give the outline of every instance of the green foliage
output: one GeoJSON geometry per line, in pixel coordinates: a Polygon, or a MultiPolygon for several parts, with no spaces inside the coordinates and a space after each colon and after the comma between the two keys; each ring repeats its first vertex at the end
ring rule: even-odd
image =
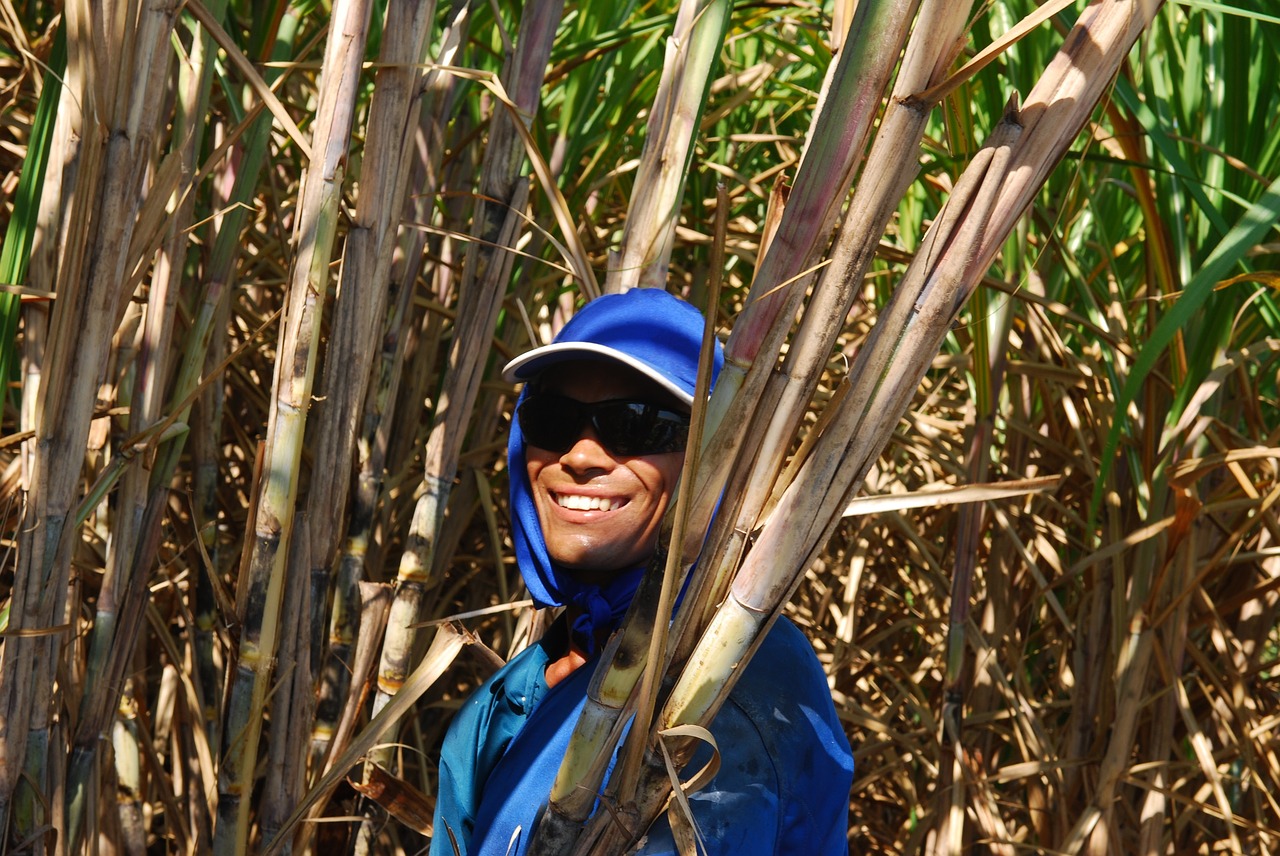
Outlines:
{"type": "MultiPolygon", "coordinates": [[[[43,87],[32,123],[31,132],[3,241],[0,245],[0,283],[19,286],[26,282],[28,264],[36,231],[36,219],[47,166],[58,104],[62,89],[60,77],[66,67],[66,42],[64,30],[60,25],[54,35],[43,87]]],[[[11,291],[0,292],[0,383],[6,391],[16,362],[15,336],[18,328],[20,303],[18,294],[11,291]]]]}

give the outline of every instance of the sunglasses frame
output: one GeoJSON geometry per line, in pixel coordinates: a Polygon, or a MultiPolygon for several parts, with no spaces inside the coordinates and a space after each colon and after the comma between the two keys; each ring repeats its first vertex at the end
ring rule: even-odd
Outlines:
{"type": "Polygon", "coordinates": [[[621,398],[587,403],[557,393],[533,392],[517,408],[516,413],[526,444],[556,454],[567,452],[581,439],[587,426],[591,426],[600,445],[612,455],[619,457],[635,457],[685,451],[691,415],[645,399],[621,398]],[[631,409],[638,406],[641,410],[633,412],[635,420],[648,419],[651,432],[658,425],[668,426],[665,441],[657,445],[641,443],[639,437],[618,437],[613,422],[601,421],[601,413],[620,408],[631,409]],[[567,440],[563,443],[539,443],[535,439],[552,440],[544,431],[547,426],[533,423],[542,418],[557,424],[549,430],[562,431],[567,440]]]}

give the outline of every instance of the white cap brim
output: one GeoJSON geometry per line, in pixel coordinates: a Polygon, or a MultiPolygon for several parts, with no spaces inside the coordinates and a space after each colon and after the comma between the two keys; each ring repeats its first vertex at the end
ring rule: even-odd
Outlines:
{"type": "Polygon", "coordinates": [[[552,365],[577,359],[602,361],[611,360],[625,365],[649,379],[687,405],[692,406],[693,396],[651,366],[619,350],[590,342],[561,342],[538,347],[510,361],[503,369],[502,376],[506,382],[528,381],[552,365]]]}

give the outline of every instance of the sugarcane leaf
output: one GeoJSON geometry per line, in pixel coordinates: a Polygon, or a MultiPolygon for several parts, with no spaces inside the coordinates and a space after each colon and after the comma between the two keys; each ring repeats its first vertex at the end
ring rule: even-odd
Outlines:
{"type": "Polygon", "coordinates": [[[846,506],[843,516],[850,517],[899,511],[911,508],[935,507],[1014,498],[1039,493],[1049,493],[1061,483],[1061,476],[1047,476],[1030,479],[1011,480],[1006,482],[973,484],[955,487],[933,487],[901,494],[856,497],[846,506]]]}
{"type": "Polygon", "coordinates": [[[679,811],[668,810],[669,823],[677,846],[682,856],[694,856],[706,850],[688,801],[688,795],[704,787],[714,776],[720,767],[721,757],[714,736],[706,728],[695,725],[677,725],[659,732],[659,745],[666,770],[672,786],[672,799],[679,811]],[[712,756],[706,765],[687,782],[682,782],[667,742],[668,738],[693,738],[706,743],[712,748],[712,756]]]}
{"type": "Polygon", "coordinates": [[[266,106],[308,162],[313,159],[310,142],[297,126],[280,101],[250,61],[239,49],[232,38],[223,28],[220,23],[199,0],[189,0],[185,7],[200,23],[224,51],[227,58],[266,106]]]}
{"type": "MultiPolygon", "coordinates": [[[[1189,400],[1180,418],[1169,431],[1170,436],[1177,436],[1188,430],[1199,415],[1201,405],[1218,393],[1230,375],[1269,353],[1280,351],[1280,340],[1269,339],[1227,354],[1219,362],[1206,376],[1189,400]]],[[[1174,468],[1175,478],[1185,462],[1179,462],[1174,468]]]]}
{"type": "Polygon", "coordinates": [[[1202,457],[1191,458],[1180,462],[1173,468],[1171,476],[1172,483],[1183,486],[1223,466],[1251,460],[1280,459],[1280,448],[1272,447],[1253,447],[1255,448],[1234,449],[1202,457]]]}
{"type": "Polygon", "coordinates": [[[439,629],[423,659],[388,703],[351,742],[347,749],[331,764],[328,770],[309,791],[262,852],[266,856],[279,852],[289,840],[291,831],[318,799],[328,793],[381,739],[384,734],[411,710],[421,696],[445,671],[454,660],[464,644],[464,635],[447,623],[439,629]]]}
{"type": "MultiPolygon", "coordinates": [[[[1280,221],[1280,179],[1276,179],[1267,189],[1260,199],[1249,208],[1212,251],[1205,263],[1187,284],[1178,300],[1163,317],[1143,346],[1123,387],[1116,396],[1113,419],[1101,457],[1099,477],[1095,482],[1089,517],[1092,525],[1100,507],[1104,488],[1115,462],[1120,436],[1128,421],[1125,415],[1128,407],[1178,332],[1186,326],[1231,268],[1280,221]]],[[[1165,423],[1171,425],[1178,422],[1192,387],[1188,384],[1178,393],[1165,423]]],[[[1166,436],[1161,445],[1167,444],[1173,437],[1166,436]]]]}
{"type": "MultiPolygon", "coordinates": [[[[35,113],[22,169],[13,199],[13,208],[0,251],[0,283],[18,285],[25,283],[32,246],[36,231],[36,222],[52,141],[57,108],[62,93],[62,76],[65,70],[67,54],[65,28],[59,23],[54,39],[43,90],[35,113]]],[[[20,303],[18,293],[7,289],[0,291],[0,389],[7,384],[12,364],[20,303]]]]}
{"type": "Polygon", "coordinates": [[[1255,9],[1248,9],[1221,3],[1216,3],[1209,0],[1180,0],[1179,5],[1186,7],[1207,10],[1272,24],[1280,24],[1280,16],[1266,14],[1255,9]]]}
{"type": "Polygon", "coordinates": [[[347,779],[353,789],[374,801],[404,825],[425,836],[431,836],[433,832],[432,817],[435,809],[426,796],[409,782],[392,774],[378,764],[368,764],[365,769],[366,782],[347,779]]]}
{"type": "Polygon", "coordinates": [[[712,756],[703,767],[681,786],[685,793],[694,793],[706,786],[719,771],[722,761],[717,742],[711,732],[705,727],[693,724],[679,724],[664,729],[658,733],[665,739],[672,738],[691,738],[707,744],[712,751],[712,756]]]}

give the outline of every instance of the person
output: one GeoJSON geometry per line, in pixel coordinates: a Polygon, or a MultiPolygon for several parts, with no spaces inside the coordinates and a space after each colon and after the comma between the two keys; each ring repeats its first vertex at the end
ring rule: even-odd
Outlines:
{"type": "MultiPolygon", "coordinates": [[[[508,451],[513,539],[519,568],[530,593],[539,607],[566,607],[541,640],[520,652],[469,697],[451,724],[442,748],[431,854],[505,854],[525,853],[585,698],[600,647],[621,621],[657,544],[664,513],[674,500],[684,454],[704,320],[697,308],[659,289],[638,289],[597,298],[577,313],[549,345],[533,349],[505,366],[504,379],[524,382],[511,428],[508,451]]],[[[721,767],[709,784],[689,797],[694,823],[710,854],[819,856],[847,853],[847,815],[854,763],[821,668],[807,639],[792,623],[781,617],[768,634],[710,727],[721,751],[721,767]]],[[[649,831],[639,852],[652,855],[678,852],[664,816],[649,831]]],[[[717,342],[713,378],[724,362],[717,342]]]]}

